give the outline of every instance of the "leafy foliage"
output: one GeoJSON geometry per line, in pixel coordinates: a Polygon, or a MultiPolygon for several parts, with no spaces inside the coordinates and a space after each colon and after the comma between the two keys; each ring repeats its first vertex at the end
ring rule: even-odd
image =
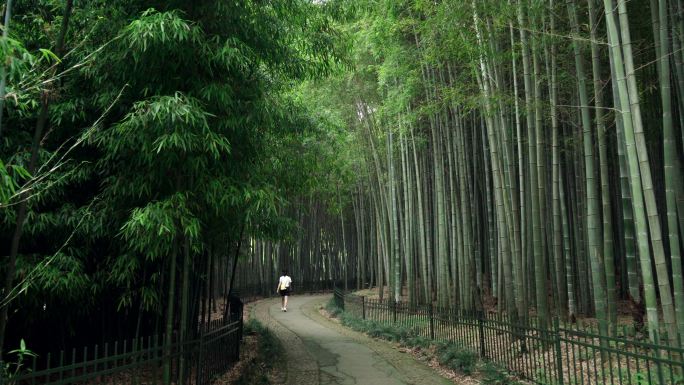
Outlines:
{"type": "Polygon", "coordinates": [[[449,368],[468,375],[473,373],[476,367],[478,360],[477,354],[458,345],[452,343],[450,344],[439,344],[437,348],[438,359],[441,364],[449,368]]]}
{"type": "MultiPolygon", "coordinates": [[[[23,230],[12,285],[20,285],[22,295],[12,302],[8,347],[20,336],[43,341],[42,351],[62,346],[67,337],[89,339],[89,335],[111,339],[138,333],[151,333],[163,319],[165,307],[178,303],[181,309],[168,320],[174,328],[193,329],[186,321],[199,319],[200,301],[210,280],[206,272],[210,259],[215,270],[229,266],[240,238],[291,239],[296,228],[285,212],[297,199],[318,189],[323,178],[333,179],[335,170],[314,161],[323,151],[330,162],[334,153],[326,144],[331,127],[338,128],[329,116],[315,115],[292,84],[325,76],[343,63],[342,36],[334,26],[337,16],[333,7],[304,0],[285,1],[193,2],[143,0],[76,3],[70,10],[61,2],[39,0],[16,7],[11,39],[2,39],[1,51],[6,60],[11,103],[0,143],[0,244],[7,245],[18,227],[23,230]],[[66,26],[65,47],[60,58],[54,54],[58,33],[66,26]],[[26,223],[16,225],[19,195],[27,206],[26,223]],[[25,171],[34,145],[38,155],[35,176],[25,171]],[[61,335],[52,337],[41,331],[48,324],[61,335]],[[46,122],[42,133],[36,130],[40,121],[46,122]],[[176,288],[170,288],[171,277],[177,278],[176,288]],[[39,116],[47,105],[47,119],[39,116]]],[[[223,290],[225,282],[211,284],[223,290]]]]}
{"type": "Polygon", "coordinates": [[[287,370],[284,366],[286,361],[275,358],[285,355],[285,350],[280,341],[265,327],[255,319],[251,318],[244,326],[244,333],[250,335],[255,335],[257,339],[257,355],[255,360],[251,361],[249,365],[241,373],[234,383],[241,385],[261,384],[266,385],[270,384],[268,376],[269,371],[276,370],[287,370]]]}
{"type": "Polygon", "coordinates": [[[28,348],[24,339],[21,339],[19,343],[19,348],[9,351],[8,354],[13,357],[14,362],[11,361],[3,362],[0,368],[0,374],[6,379],[12,381],[12,378],[23,372],[28,365],[28,359],[32,357],[36,357],[36,354],[28,348]]]}
{"type": "Polygon", "coordinates": [[[483,374],[482,382],[486,385],[518,385],[522,383],[513,379],[512,379],[510,375],[503,369],[493,363],[483,363],[479,371],[483,374]]]}

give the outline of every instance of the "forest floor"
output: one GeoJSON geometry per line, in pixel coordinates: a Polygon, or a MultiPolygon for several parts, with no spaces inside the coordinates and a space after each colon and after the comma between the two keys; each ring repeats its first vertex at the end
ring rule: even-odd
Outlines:
{"type": "MultiPolygon", "coordinates": [[[[634,303],[628,300],[617,300],[617,323],[618,327],[627,326],[635,326],[635,319],[638,319],[639,327],[643,327],[643,319],[645,316],[645,309],[640,309],[635,307],[634,303]]],[[[356,290],[350,288],[352,294],[376,300],[380,299],[379,290],[376,286],[371,288],[356,290]]],[[[483,299],[484,310],[489,313],[498,313],[497,304],[496,299],[490,296],[485,296],[483,299]]],[[[575,322],[581,322],[581,325],[597,327],[598,323],[596,318],[583,315],[577,315],[575,322]]],[[[401,292],[400,301],[408,302],[407,287],[403,286],[401,292]]],[[[388,287],[383,287],[383,298],[387,299],[392,297],[388,287]]],[[[529,312],[529,316],[536,316],[535,308],[530,308],[529,312]]]]}
{"type": "MultiPolygon", "coordinates": [[[[560,355],[545,347],[542,341],[543,337],[532,327],[523,333],[526,353],[522,353],[521,340],[510,333],[498,331],[498,326],[486,325],[485,334],[487,355],[490,361],[509,368],[525,378],[540,378],[542,383],[553,383],[555,371],[546,369],[549,363],[561,358],[563,377],[571,383],[594,384],[619,383],[642,383],[655,384],[665,382],[656,378],[669,376],[683,384],[681,377],[676,375],[679,365],[675,360],[656,358],[677,356],[674,350],[663,351],[652,349],[642,323],[635,321],[635,311],[641,311],[628,301],[619,301],[617,325],[610,340],[612,347],[608,354],[602,353],[600,347],[603,342],[598,338],[598,322],[595,318],[587,317],[578,318],[574,323],[562,323],[560,327],[562,338],[559,344],[560,355]]],[[[480,346],[477,331],[471,324],[459,322],[449,322],[441,323],[437,320],[434,333],[436,340],[447,341],[456,341],[476,352],[480,346]]],[[[388,312],[381,306],[374,308],[367,306],[365,311],[369,319],[399,327],[414,327],[427,328],[424,315],[409,312],[403,313],[399,319],[392,322],[388,312]]],[[[353,291],[353,294],[376,300],[380,298],[378,288],[353,291]]],[[[496,325],[497,320],[496,306],[484,308],[496,325]]],[[[390,298],[390,293],[384,288],[384,299],[390,298]]],[[[407,301],[404,289],[400,300],[407,301]]],[[[535,316],[535,312],[531,309],[529,316],[535,316]]]]}
{"type": "Polygon", "coordinates": [[[384,385],[424,384],[429,385],[461,383],[444,377],[423,362],[418,361],[410,354],[398,349],[395,344],[371,338],[361,333],[355,332],[324,316],[319,311],[330,298],[330,295],[304,295],[291,297],[287,312],[280,311],[280,298],[267,299],[257,302],[253,307],[252,314],[281,341],[285,351],[285,357],[273,357],[273,359],[285,359],[287,363],[287,373],[284,384],[302,384],[341,385],[345,384],[384,385]]]}

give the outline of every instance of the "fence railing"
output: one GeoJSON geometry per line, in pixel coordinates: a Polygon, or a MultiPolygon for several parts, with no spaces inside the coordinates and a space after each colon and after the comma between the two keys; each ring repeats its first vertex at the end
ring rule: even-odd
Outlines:
{"type": "Polygon", "coordinates": [[[334,300],[337,305],[353,316],[405,328],[412,334],[438,341],[454,343],[478,355],[482,358],[495,363],[521,378],[540,384],[565,384],[588,385],[594,384],[665,385],[684,385],[684,349],[677,347],[651,342],[648,337],[638,338],[629,335],[633,333],[624,326],[610,336],[600,334],[594,326],[577,324],[573,325],[562,323],[556,317],[547,325],[540,324],[537,318],[530,318],[524,322],[516,322],[501,314],[487,314],[483,312],[467,312],[436,307],[431,305],[409,305],[408,303],[374,299],[344,293],[340,290],[334,290],[334,300]]]}
{"type": "MultiPolygon", "coordinates": [[[[160,335],[129,339],[64,351],[44,356],[26,356],[18,371],[15,363],[10,365],[5,372],[0,369],[0,385],[49,385],[132,384],[159,385],[167,383],[175,385],[208,385],[218,376],[226,372],[239,360],[243,323],[241,301],[233,303],[226,319],[214,320],[199,326],[193,336],[182,341],[177,331],[170,336],[160,335]]],[[[261,284],[242,286],[235,290],[234,296],[238,296],[246,303],[258,298],[275,295],[275,289],[261,284]]],[[[332,280],[320,280],[293,283],[294,294],[305,293],[330,292],[339,283],[332,280]]],[[[347,283],[353,285],[354,278],[347,283]]]]}
{"type": "MultiPolygon", "coordinates": [[[[40,357],[34,356],[24,360],[22,369],[14,375],[3,376],[0,372],[0,385],[22,385],[147,384],[165,384],[165,376],[170,384],[209,385],[215,377],[228,371],[239,359],[240,342],[242,331],[242,310],[240,306],[239,312],[231,311],[231,318],[211,321],[201,326],[193,338],[181,341],[178,332],[168,336],[160,335],[93,345],[82,349],[74,349],[40,357]]],[[[16,366],[10,365],[8,373],[15,372],[16,366]]]]}

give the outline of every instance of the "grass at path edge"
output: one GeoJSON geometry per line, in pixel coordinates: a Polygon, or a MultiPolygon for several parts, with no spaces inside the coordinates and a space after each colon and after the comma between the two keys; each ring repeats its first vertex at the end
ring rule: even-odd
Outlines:
{"type": "Polygon", "coordinates": [[[333,317],[339,319],[342,325],[358,332],[362,332],[372,337],[399,343],[402,347],[413,348],[419,348],[430,355],[431,351],[441,366],[468,375],[476,375],[484,385],[517,385],[522,384],[511,377],[506,371],[492,363],[480,360],[478,355],[457,344],[431,340],[419,335],[412,328],[390,325],[372,320],[358,318],[344,311],[335,304],[332,298],[325,306],[326,311],[333,317]]]}
{"type": "Polygon", "coordinates": [[[247,366],[243,372],[234,383],[236,385],[273,385],[270,374],[279,371],[283,373],[285,362],[284,357],[285,351],[281,343],[268,328],[264,327],[258,320],[252,318],[245,323],[243,333],[256,335],[258,340],[257,347],[258,352],[256,358],[247,366]]]}

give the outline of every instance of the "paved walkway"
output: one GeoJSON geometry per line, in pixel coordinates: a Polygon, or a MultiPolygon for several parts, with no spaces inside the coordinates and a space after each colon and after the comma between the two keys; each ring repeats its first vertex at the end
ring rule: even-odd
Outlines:
{"type": "Polygon", "coordinates": [[[318,308],[329,300],[330,296],[291,296],[287,312],[280,311],[280,298],[261,301],[256,305],[255,316],[275,333],[282,342],[287,352],[288,373],[287,384],[298,385],[306,384],[337,385],[355,384],[360,385],[394,385],[409,384],[434,385],[453,384],[424,364],[417,361],[409,354],[400,352],[389,343],[372,339],[362,334],[354,332],[320,315],[318,308]]]}

